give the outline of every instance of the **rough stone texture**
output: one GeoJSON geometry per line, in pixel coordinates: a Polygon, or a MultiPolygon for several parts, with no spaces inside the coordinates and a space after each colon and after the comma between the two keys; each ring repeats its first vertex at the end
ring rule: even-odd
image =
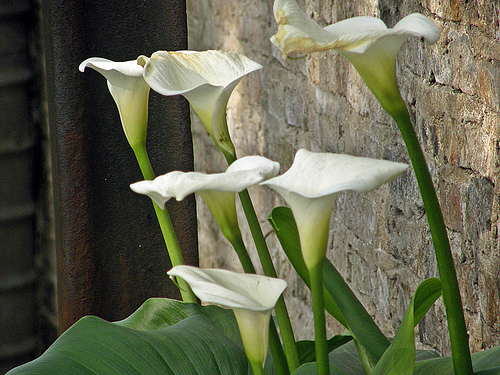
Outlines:
{"type": "MultiPolygon", "coordinates": [[[[401,17],[418,11],[431,18],[441,30],[441,39],[432,47],[415,38],[404,44],[398,57],[398,74],[401,90],[410,110],[441,200],[458,273],[472,349],[476,351],[498,344],[500,324],[499,184],[500,148],[500,6],[497,0],[359,0],[300,0],[299,5],[320,24],[325,25],[353,16],[368,15],[381,17],[391,28],[401,17]]],[[[263,70],[251,74],[241,82],[231,97],[228,107],[228,124],[239,155],[259,154],[280,162],[284,172],[291,164],[295,152],[300,148],[409,162],[405,148],[396,126],[345,59],[335,52],[318,53],[296,60],[285,59],[268,41],[277,29],[272,13],[272,1],[241,0],[230,2],[223,0],[188,0],[190,50],[220,49],[240,52],[263,65],[263,70]]],[[[387,335],[394,334],[416,287],[424,279],[438,274],[424,209],[412,170],[375,192],[364,195],[350,193],[341,195],[334,209],[328,255],[387,335]]],[[[266,221],[272,207],[285,203],[266,188],[253,188],[250,192],[267,236],[279,275],[289,282],[286,297],[298,338],[311,337],[310,296],[289,265],[266,221]]],[[[207,209],[199,201],[201,265],[240,269],[237,259],[213,222],[207,209]]],[[[417,328],[421,344],[444,354],[450,353],[443,306],[440,300],[417,328]]],[[[194,119],[197,170],[212,172],[224,170],[225,166],[221,153],[215,149],[202,126],[194,119]]],[[[340,327],[331,319],[331,330],[339,332],[340,327]]],[[[251,237],[246,236],[247,243],[252,247],[251,237]]]]}

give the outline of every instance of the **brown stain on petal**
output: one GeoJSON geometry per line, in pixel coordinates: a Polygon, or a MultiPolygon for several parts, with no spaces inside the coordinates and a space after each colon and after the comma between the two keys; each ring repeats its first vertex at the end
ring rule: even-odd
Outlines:
{"type": "Polygon", "coordinates": [[[286,13],[283,9],[279,9],[276,13],[275,17],[278,24],[278,26],[287,24],[289,23],[286,13]]]}

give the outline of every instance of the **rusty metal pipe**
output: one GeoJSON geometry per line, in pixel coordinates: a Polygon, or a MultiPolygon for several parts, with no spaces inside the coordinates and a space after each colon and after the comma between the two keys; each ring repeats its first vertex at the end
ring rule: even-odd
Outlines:
{"type": "MultiPolygon", "coordinates": [[[[108,320],[122,319],[133,311],[149,297],[178,297],[178,290],[165,275],[170,266],[151,203],[146,197],[135,194],[129,188],[129,184],[141,179],[141,174],[121,127],[117,110],[102,76],[92,70],[83,74],[78,71],[79,63],[89,57],[103,57],[116,61],[132,60],[141,54],[149,55],[158,50],[187,49],[187,33],[185,0],[122,0],[118,1],[88,0],[47,0],[42,2],[43,41],[46,57],[50,136],[54,187],[59,322],[61,333],[83,315],[93,314],[108,320]]],[[[181,97],[166,98],[151,93],[147,146],[156,174],[162,174],[172,170],[193,170],[193,156],[188,103],[181,97]]],[[[195,202],[192,198],[170,204],[169,211],[188,264],[198,264],[195,202]]]]}

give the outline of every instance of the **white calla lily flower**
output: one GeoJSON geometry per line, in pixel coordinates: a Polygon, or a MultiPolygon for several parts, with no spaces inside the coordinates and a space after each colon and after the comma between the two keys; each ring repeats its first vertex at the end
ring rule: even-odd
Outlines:
{"type": "Polygon", "coordinates": [[[143,67],[139,65],[136,60],[123,62],[116,62],[102,58],[89,58],[80,64],[79,69],[82,73],[88,67],[94,69],[106,78],[109,90],[118,108],[119,113],[123,129],[129,143],[134,150],[137,146],[144,147],[146,139],[148,115],[148,105],[150,88],[145,81],[143,77],[143,67]]]}
{"type": "Polygon", "coordinates": [[[151,181],[147,180],[129,185],[133,191],[140,194],[148,195],[163,210],[166,202],[172,198],[180,201],[190,194],[196,192],[202,197],[225,236],[232,243],[236,239],[241,237],[236,211],[235,194],[249,187],[276,176],[279,172],[280,164],[260,156],[247,156],[237,160],[230,165],[224,173],[206,174],[195,172],[186,172],[174,171],[158,177],[151,181]]]}
{"type": "Polygon", "coordinates": [[[230,138],[226,120],[226,106],[232,92],[241,79],[246,75],[263,67],[261,65],[240,54],[234,52],[212,51],[197,52],[193,51],[179,51],[175,52],[157,51],[150,58],[143,56],[139,57],[138,62],[144,66],[144,78],[151,88],[161,94],[169,96],[176,95],[182,95],[187,99],[218,147],[224,152],[234,157],[235,153],[234,146],[230,138]]]}
{"type": "Polygon", "coordinates": [[[238,273],[219,269],[201,269],[189,266],[176,266],[167,273],[172,277],[179,277],[189,284],[196,296],[203,302],[221,305],[232,309],[235,314],[246,353],[249,360],[253,366],[259,366],[262,370],[267,355],[269,342],[269,324],[272,310],[287,285],[286,281],[259,275],[238,273]]]}
{"type": "Polygon", "coordinates": [[[389,112],[392,110],[391,105],[401,105],[399,90],[396,77],[396,59],[397,53],[402,44],[407,38],[412,36],[421,37],[431,44],[435,43],[440,37],[440,31],[431,20],[419,13],[410,14],[398,22],[392,29],[388,29],[383,21],[377,18],[364,16],[347,19],[323,28],[306,15],[294,0],[276,0],[274,4],[274,13],[278,26],[278,31],[270,40],[287,56],[293,53],[310,53],[335,49],[345,56],[354,66],[370,89],[389,112]]]}
{"type": "Polygon", "coordinates": [[[313,153],[301,148],[297,153],[290,169],[282,175],[260,183],[269,186],[283,196],[292,209],[298,228],[302,252],[306,265],[310,269],[324,259],[326,253],[330,219],[333,205],[340,192],[350,190],[364,193],[374,190],[383,184],[393,180],[408,168],[407,164],[340,154],[322,153],[313,153]]]}
{"type": "Polygon", "coordinates": [[[204,191],[239,192],[249,187],[276,176],[279,172],[280,164],[260,156],[247,156],[239,159],[232,163],[224,173],[208,174],[196,172],[185,172],[175,171],[156,177],[153,181],[145,180],[129,185],[134,192],[150,196],[159,206],[163,208],[166,202],[172,198],[182,200],[188,195],[195,192],[204,191]]]}

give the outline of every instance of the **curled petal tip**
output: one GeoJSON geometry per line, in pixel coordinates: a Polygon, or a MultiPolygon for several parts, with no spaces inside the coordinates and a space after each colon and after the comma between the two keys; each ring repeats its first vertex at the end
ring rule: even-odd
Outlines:
{"type": "Polygon", "coordinates": [[[148,57],[144,55],[140,55],[137,59],[137,64],[143,67],[144,68],[146,64],[150,61],[149,57],[148,57]]]}
{"type": "Polygon", "coordinates": [[[165,203],[173,197],[167,196],[164,194],[160,194],[155,187],[153,181],[144,180],[146,181],[141,181],[134,183],[130,185],[131,190],[136,193],[149,196],[162,210],[165,209],[165,203]]]}
{"type": "Polygon", "coordinates": [[[419,37],[423,37],[428,44],[433,44],[439,40],[440,36],[440,32],[434,22],[427,17],[419,13],[414,13],[407,16],[402,19],[395,25],[394,30],[402,30],[419,37]]]}
{"type": "Polygon", "coordinates": [[[85,68],[87,64],[87,60],[83,61],[81,64],[80,62],[79,69],[80,72],[84,72],[85,68]]]}

